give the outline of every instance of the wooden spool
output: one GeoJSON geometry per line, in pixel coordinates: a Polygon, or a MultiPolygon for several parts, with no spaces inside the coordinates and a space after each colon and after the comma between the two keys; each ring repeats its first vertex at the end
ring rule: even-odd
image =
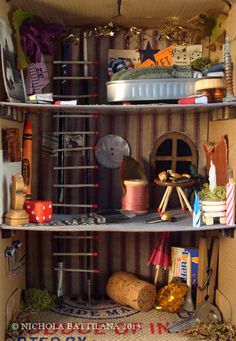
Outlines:
{"type": "Polygon", "coordinates": [[[116,272],[110,277],[108,281],[106,291],[107,289],[107,295],[116,302],[118,303],[127,305],[137,310],[142,311],[147,311],[151,309],[154,305],[156,297],[156,289],[152,284],[139,279],[134,275],[124,272],[116,272]]]}
{"type": "Polygon", "coordinates": [[[203,78],[205,79],[200,79],[195,82],[195,91],[200,91],[208,89],[221,89],[225,88],[225,82],[223,78],[203,78]]]}
{"type": "Polygon", "coordinates": [[[134,213],[138,215],[142,215],[147,213],[148,201],[148,181],[143,179],[134,179],[130,180],[126,180],[124,181],[125,193],[122,198],[122,209],[133,212],[134,213]],[[144,194],[141,198],[140,193],[144,194]]]}
{"type": "Polygon", "coordinates": [[[202,93],[202,94],[207,96],[208,97],[208,101],[209,103],[214,102],[222,102],[224,94],[223,90],[225,87],[225,82],[223,78],[203,78],[205,79],[200,79],[195,82],[195,91],[198,93],[202,93]]]}

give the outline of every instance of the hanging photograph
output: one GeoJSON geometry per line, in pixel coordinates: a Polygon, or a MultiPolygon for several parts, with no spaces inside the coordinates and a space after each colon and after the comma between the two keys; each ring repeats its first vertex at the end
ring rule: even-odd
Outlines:
{"type": "Polygon", "coordinates": [[[24,90],[23,86],[22,77],[20,70],[16,68],[16,56],[14,51],[14,47],[11,35],[12,34],[12,30],[8,24],[3,20],[5,19],[0,18],[0,36],[1,54],[1,58],[3,77],[5,88],[7,95],[9,101],[14,102],[24,102],[25,100],[24,90]]]}

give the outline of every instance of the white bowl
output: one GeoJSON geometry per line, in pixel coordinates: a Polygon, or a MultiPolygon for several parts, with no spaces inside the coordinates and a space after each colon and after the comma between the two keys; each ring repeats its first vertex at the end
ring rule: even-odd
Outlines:
{"type": "Polygon", "coordinates": [[[226,211],[226,205],[224,204],[220,205],[213,205],[215,206],[207,205],[202,205],[202,210],[206,212],[217,212],[226,211]]]}

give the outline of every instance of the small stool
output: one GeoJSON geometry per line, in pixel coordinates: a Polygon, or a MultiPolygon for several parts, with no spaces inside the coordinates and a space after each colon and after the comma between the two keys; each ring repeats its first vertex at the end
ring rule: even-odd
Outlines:
{"type": "Polygon", "coordinates": [[[159,212],[161,216],[165,211],[168,204],[169,199],[172,192],[173,188],[176,188],[182,211],[185,211],[185,204],[188,209],[191,215],[193,214],[193,211],[191,206],[183,190],[183,188],[193,186],[195,182],[194,180],[190,180],[185,182],[180,183],[167,181],[168,182],[161,181],[157,179],[153,180],[157,185],[166,187],[166,189],[163,196],[160,204],[158,208],[158,212],[159,212]]]}

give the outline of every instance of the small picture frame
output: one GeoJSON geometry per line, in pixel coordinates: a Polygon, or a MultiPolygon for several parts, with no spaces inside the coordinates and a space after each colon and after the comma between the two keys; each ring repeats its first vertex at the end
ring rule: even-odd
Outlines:
{"type": "Polygon", "coordinates": [[[12,39],[11,35],[12,31],[11,27],[7,24],[3,18],[0,18],[0,45],[1,59],[3,79],[6,92],[8,99],[8,101],[13,102],[25,102],[25,96],[24,85],[23,74],[17,67],[16,60],[16,56],[12,39]]]}

